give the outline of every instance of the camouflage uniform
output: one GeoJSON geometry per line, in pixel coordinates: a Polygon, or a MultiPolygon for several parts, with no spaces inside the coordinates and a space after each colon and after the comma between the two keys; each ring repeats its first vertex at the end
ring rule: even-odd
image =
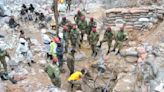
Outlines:
{"type": "Polygon", "coordinates": [[[70,37],[72,46],[74,48],[76,48],[76,46],[80,45],[79,42],[79,31],[78,33],[77,29],[72,29],[70,33],[70,37]]]}
{"type": "Polygon", "coordinates": [[[80,19],[83,15],[80,11],[77,12],[79,13],[75,15],[74,18],[76,24],[79,25],[80,19]]]}
{"type": "Polygon", "coordinates": [[[81,20],[79,24],[79,28],[81,32],[81,40],[80,40],[82,43],[83,39],[84,34],[88,33],[86,32],[87,30],[87,21],[85,20],[81,20]]]}
{"type": "Polygon", "coordinates": [[[96,25],[96,22],[94,21],[90,21],[88,25],[87,33],[88,35],[87,39],[88,39],[90,45],[90,43],[89,36],[92,30],[96,25]]]}
{"type": "Polygon", "coordinates": [[[120,53],[120,51],[123,47],[123,42],[125,41],[126,37],[125,33],[123,31],[119,31],[116,36],[115,41],[116,39],[116,42],[114,46],[114,50],[112,51],[116,51],[115,50],[118,46],[118,53],[116,54],[120,53]]]}
{"type": "Polygon", "coordinates": [[[74,59],[74,55],[75,51],[71,51],[71,53],[67,54],[66,58],[67,56],[67,65],[69,69],[70,73],[70,75],[74,73],[74,64],[75,60],[74,59]]]}
{"type": "Polygon", "coordinates": [[[92,56],[94,53],[96,57],[97,54],[97,51],[96,46],[99,39],[99,34],[96,32],[91,32],[90,36],[90,40],[92,52],[92,56]]]}
{"type": "Polygon", "coordinates": [[[68,22],[69,24],[69,20],[68,20],[64,17],[63,17],[61,22],[60,25],[61,26],[65,26],[68,22]]]}
{"type": "Polygon", "coordinates": [[[90,21],[88,25],[88,30],[87,34],[90,35],[91,32],[94,27],[96,27],[96,22],[94,21],[90,21]]]}
{"type": "Polygon", "coordinates": [[[7,51],[2,51],[4,50],[0,49],[0,61],[3,66],[4,69],[6,73],[7,71],[7,64],[5,58],[7,55],[10,59],[9,53],[8,55],[7,51]]]}
{"type": "Polygon", "coordinates": [[[45,68],[45,70],[50,78],[54,86],[60,87],[61,85],[60,72],[59,68],[56,64],[52,65],[53,64],[48,64],[45,68]]]}
{"type": "Polygon", "coordinates": [[[113,33],[110,31],[106,30],[106,32],[105,32],[103,40],[100,42],[100,46],[99,47],[101,47],[101,45],[105,42],[109,43],[108,44],[108,50],[107,55],[110,51],[110,50],[113,38],[113,33]]]}
{"type": "Polygon", "coordinates": [[[70,36],[70,32],[67,30],[63,30],[63,38],[65,42],[65,51],[67,54],[68,49],[70,36]]]}

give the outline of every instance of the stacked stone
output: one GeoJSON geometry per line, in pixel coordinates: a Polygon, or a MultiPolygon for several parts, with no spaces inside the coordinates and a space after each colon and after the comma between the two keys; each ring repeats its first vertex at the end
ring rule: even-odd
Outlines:
{"type": "Polygon", "coordinates": [[[133,30],[142,30],[140,31],[147,29],[149,30],[150,29],[161,20],[163,20],[164,14],[164,8],[157,8],[147,7],[143,7],[141,8],[116,8],[110,9],[106,11],[106,17],[107,17],[105,21],[104,22],[104,23],[107,27],[108,25],[112,26],[116,26],[117,23],[119,23],[118,20],[123,20],[126,25],[126,29],[133,30]]]}

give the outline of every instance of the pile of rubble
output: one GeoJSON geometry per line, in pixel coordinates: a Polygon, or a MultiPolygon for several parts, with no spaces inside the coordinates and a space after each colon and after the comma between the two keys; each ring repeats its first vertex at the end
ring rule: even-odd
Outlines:
{"type": "Polygon", "coordinates": [[[110,9],[106,11],[106,17],[107,17],[104,22],[105,25],[116,26],[116,22],[117,24],[121,23],[125,23],[126,24],[126,28],[130,30],[142,30],[140,31],[153,28],[159,21],[163,19],[164,12],[164,8],[160,8],[148,7],[140,7],[138,8],[116,8],[110,9]]]}
{"type": "Polygon", "coordinates": [[[163,90],[164,84],[163,86],[164,74],[164,65],[163,61],[164,53],[163,55],[164,49],[164,44],[162,43],[158,45],[154,46],[149,45],[145,43],[140,46],[132,47],[128,49],[125,49],[121,51],[121,58],[116,60],[115,58],[111,58],[112,56],[110,57],[108,66],[109,68],[114,67],[113,69],[116,71],[117,78],[115,82],[115,85],[112,92],[134,92],[132,91],[141,92],[153,92],[157,91],[159,92],[163,92],[164,88],[163,90]],[[143,84],[144,83],[146,84],[143,84]]]}

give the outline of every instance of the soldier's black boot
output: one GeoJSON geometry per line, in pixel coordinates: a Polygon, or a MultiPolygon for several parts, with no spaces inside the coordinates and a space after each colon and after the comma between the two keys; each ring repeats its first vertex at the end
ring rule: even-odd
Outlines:
{"type": "Polygon", "coordinates": [[[81,45],[79,43],[79,48],[81,48],[81,45]]]}
{"type": "Polygon", "coordinates": [[[120,52],[119,50],[116,54],[116,55],[120,54],[120,52]]]}
{"type": "Polygon", "coordinates": [[[97,55],[97,52],[96,51],[94,57],[98,56],[97,55]]]}
{"type": "Polygon", "coordinates": [[[31,64],[30,63],[26,63],[30,66],[31,68],[31,64]]]}
{"type": "Polygon", "coordinates": [[[80,42],[81,44],[83,41],[83,39],[81,39],[80,42]]]}
{"type": "Polygon", "coordinates": [[[110,52],[110,51],[109,49],[108,52],[106,54],[107,56],[110,52]]]}
{"type": "Polygon", "coordinates": [[[101,44],[102,46],[101,42],[100,45],[97,47],[101,48],[101,44]]]}
{"type": "Polygon", "coordinates": [[[92,55],[90,56],[94,56],[94,51],[92,51],[92,55]]]}
{"type": "Polygon", "coordinates": [[[112,52],[115,52],[115,49],[113,49],[112,52]]]}
{"type": "Polygon", "coordinates": [[[37,63],[33,61],[35,60],[31,60],[31,63],[37,63]]]}

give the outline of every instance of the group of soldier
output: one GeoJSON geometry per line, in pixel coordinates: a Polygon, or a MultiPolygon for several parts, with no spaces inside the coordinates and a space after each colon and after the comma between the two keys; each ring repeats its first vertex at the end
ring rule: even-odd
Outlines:
{"type": "Polygon", "coordinates": [[[97,56],[98,50],[104,42],[107,42],[108,44],[108,50],[107,54],[111,53],[110,52],[111,47],[113,39],[115,40],[115,43],[113,51],[115,52],[115,50],[117,47],[119,48],[117,54],[119,54],[122,47],[123,47],[123,43],[125,39],[126,41],[126,34],[124,32],[124,27],[121,27],[119,32],[118,32],[116,36],[114,35],[110,26],[108,27],[107,28],[105,32],[104,37],[102,41],[100,41],[100,45],[97,45],[99,40],[99,33],[98,33],[96,28],[97,24],[94,18],[92,17],[91,17],[89,22],[87,22],[85,15],[80,11],[78,11],[74,18],[76,24],[72,24],[66,17],[63,17],[61,22],[60,25],[61,26],[63,27],[63,38],[65,42],[65,50],[66,54],[68,52],[69,40],[70,40],[72,47],[73,48],[77,48],[77,47],[81,48],[81,43],[83,43],[83,39],[85,34],[87,35],[87,39],[89,44],[91,47],[92,52],[92,56],[97,56]]]}

